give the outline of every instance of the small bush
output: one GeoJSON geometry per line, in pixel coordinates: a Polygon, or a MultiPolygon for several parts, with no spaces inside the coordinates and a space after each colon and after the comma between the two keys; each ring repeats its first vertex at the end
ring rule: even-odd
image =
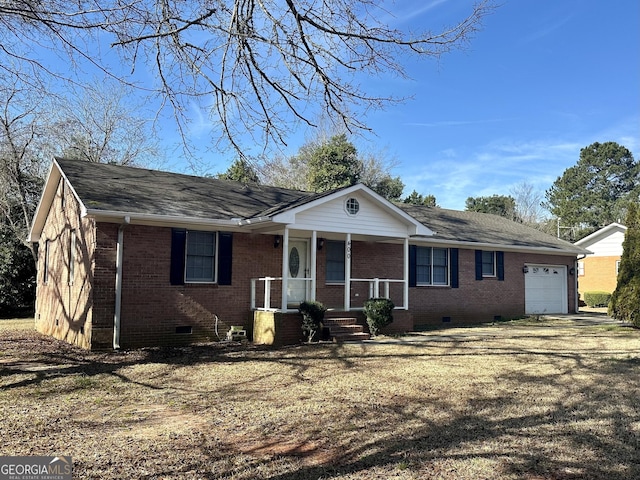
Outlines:
{"type": "Polygon", "coordinates": [[[587,306],[592,307],[606,307],[609,303],[611,297],[611,293],[606,292],[602,291],[592,291],[584,293],[584,299],[587,306]]]}
{"type": "Polygon", "coordinates": [[[304,301],[299,305],[298,310],[303,315],[302,327],[302,331],[308,342],[312,342],[321,326],[327,308],[322,303],[315,301],[304,301]]]}
{"type": "Polygon", "coordinates": [[[373,298],[368,300],[364,304],[364,310],[369,328],[371,334],[375,336],[384,327],[392,323],[393,319],[392,312],[395,306],[391,300],[386,298],[373,298]]]}

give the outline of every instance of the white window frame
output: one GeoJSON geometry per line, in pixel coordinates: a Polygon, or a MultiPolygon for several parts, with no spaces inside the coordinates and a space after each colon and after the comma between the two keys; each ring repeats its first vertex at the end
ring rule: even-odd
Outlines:
{"type": "Polygon", "coordinates": [[[482,250],[482,277],[485,278],[493,278],[497,277],[497,267],[496,262],[497,256],[495,251],[482,250]],[[484,258],[485,253],[490,253],[492,256],[492,261],[493,267],[492,265],[493,273],[491,274],[486,274],[484,270],[484,266],[489,263],[485,263],[484,258]]]}
{"type": "Polygon", "coordinates": [[[213,284],[217,283],[218,271],[218,258],[219,240],[217,231],[193,230],[186,230],[185,247],[184,274],[184,280],[185,284],[213,284]],[[211,280],[205,279],[189,279],[187,274],[189,267],[188,263],[189,255],[189,233],[199,233],[213,235],[214,246],[212,272],[213,270],[213,277],[211,280]]]}
{"type": "Polygon", "coordinates": [[[578,276],[584,276],[585,274],[585,265],[583,261],[579,261],[577,262],[578,272],[578,276]]]}
{"type": "Polygon", "coordinates": [[[620,267],[621,260],[617,260],[615,263],[615,272],[616,276],[618,275],[620,267]]]}
{"type": "Polygon", "coordinates": [[[360,204],[357,198],[353,197],[348,197],[350,198],[347,198],[344,205],[345,210],[349,216],[356,216],[360,211],[360,204]]]}
{"type": "MultiPolygon", "coordinates": [[[[430,253],[430,262],[429,266],[430,270],[430,283],[418,281],[417,250],[416,253],[416,265],[414,266],[416,270],[416,286],[421,287],[448,287],[451,283],[451,266],[450,255],[451,251],[450,248],[442,247],[437,247],[417,246],[416,249],[429,249],[430,253]],[[433,252],[435,249],[440,250],[446,250],[446,283],[434,283],[434,269],[433,252]]],[[[436,266],[441,267],[441,264],[436,266]]]]}

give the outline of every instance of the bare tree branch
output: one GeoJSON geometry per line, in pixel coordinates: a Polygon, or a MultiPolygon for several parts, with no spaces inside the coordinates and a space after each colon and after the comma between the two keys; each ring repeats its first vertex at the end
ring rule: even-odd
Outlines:
{"type": "Polygon", "coordinates": [[[128,85],[136,84],[134,74],[142,67],[155,73],[156,84],[150,87],[160,99],[160,105],[171,105],[181,135],[186,136],[186,110],[192,102],[209,110],[213,128],[218,131],[221,140],[244,156],[247,133],[263,146],[285,144],[288,132],[299,123],[310,125],[323,112],[340,122],[340,127],[349,131],[367,129],[362,114],[372,108],[379,108],[402,99],[391,94],[381,96],[369,94],[358,79],[388,74],[406,75],[401,60],[410,55],[417,57],[437,57],[455,48],[462,47],[479,28],[483,18],[494,9],[489,0],[481,0],[463,20],[438,32],[411,33],[392,28],[381,20],[385,13],[375,0],[282,0],[278,2],[259,0],[197,0],[186,2],[163,0],[77,0],[73,4],[60,0],[6,0],[0,4],[0,41],[2,54],[40,69],[47,75],[65,76],[36,55],[27,53],[30,42],[46,45],[58,54],[65,51],[79,73],[82,65],[89,65],[108,76],[114,76],[128,85]],[[133,75],[115,73],[100,48],[107,41],[133,75]]]}

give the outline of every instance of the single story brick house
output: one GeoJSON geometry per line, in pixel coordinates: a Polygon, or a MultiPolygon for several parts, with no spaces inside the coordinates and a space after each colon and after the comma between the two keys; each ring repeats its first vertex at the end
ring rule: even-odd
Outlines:
{"type": "Polygon", "coordinates": [[[222,338],[231,325],[244,326],[250,333],[268,317],[277,343],[298,343],[301,334],[297,305],[304,300],[318,300],[334,315],[357,314],[368,297],[389,297],[396,306],[392,327],[401,332],[437,324],[463,324],[533,314],[575,312],[577,305],[576,258],[588,252],[583,248],[498,216],[392,203],[361,184],[319,194],[137,168],[56,158],[52,164],[29,235],[38,245],[36,324],[39,331],[90,349],[172,345],[222,338]]]}
{"type": "Polygon", "coordinates": [[[620,262],[623,251],[623,244],[627,227],[618,223],[612,223],[575,242],[576,245],[589,250],[592,254],[585,258],[578,261],[579,298],[584,299],[584,293],[591,291],[603,291],[612,293],[617,285],[617,276],[620,262]]]}

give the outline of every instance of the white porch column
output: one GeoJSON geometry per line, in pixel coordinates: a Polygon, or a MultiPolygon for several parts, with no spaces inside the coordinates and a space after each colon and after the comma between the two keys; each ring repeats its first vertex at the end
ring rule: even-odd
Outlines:
{"type": "Polygon", "coordinates": [[[346,237],[345,246],[345,279],[344,302],[344,310],[349,312],[350,308],[350,301],[351,267],[351,235],[349,232],[346,237]]]}
{"type": "Polygon", "coordinates": [[[310,249],[311,250],[310,271],[310,276],[311,280],[310,285],[310,300],[315,302],[316,298],[316,272],[317,250],[317,232],[313,229],[312,233],[310,249]]]}
{"type": "Polygon", "coordinates": [[[409,240],[407,236],[404,241],[404,279],[403,288],[403,306],[404,310],[408,310],[409,306],[409,240]]]}
{"type": "Polygon", "coordinates": [[[287,226],[285,226],[283,237],[282,246],[282,287],[281,308],[282,312],[287,310],[288,290],[288,283],[289,261],[288,249],[289,239],[289,231],[287,226]]]}

